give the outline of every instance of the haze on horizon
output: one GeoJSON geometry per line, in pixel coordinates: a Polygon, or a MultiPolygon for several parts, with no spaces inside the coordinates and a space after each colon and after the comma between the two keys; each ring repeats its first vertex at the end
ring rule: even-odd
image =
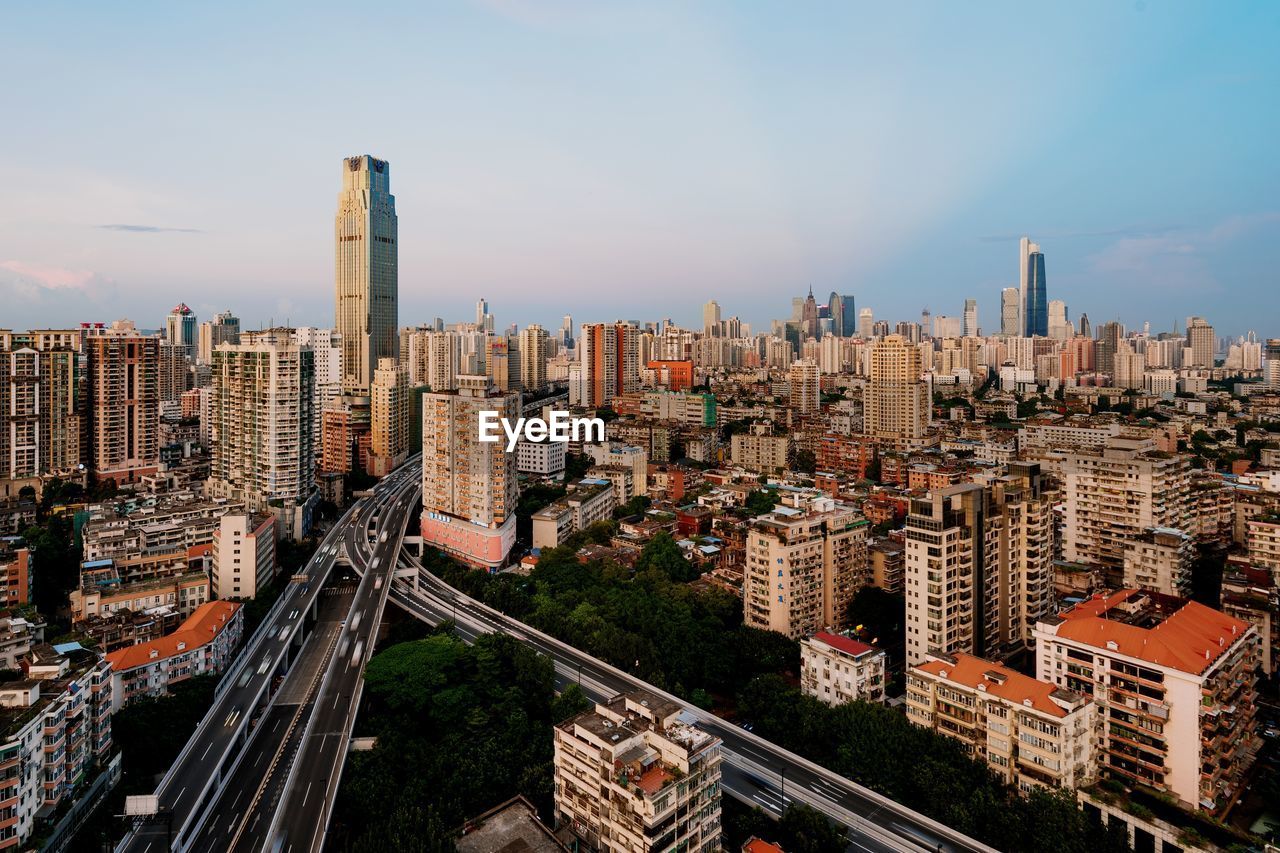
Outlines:
{"type": "Polygon", "coordinates": [[[997,330],[999,289],[1017,282],[1017,236],[1028,233],[1046,252],[1049,298],[1066,300],[1071,314],[1174,329],[1189,314],[1204,314],[1222,334],[1279,333],[1280,208],[1277,165],[1280,5],[1214,6],[1146,0],[1037,9],[1014,3],[962,5],[765,5],[488,0],[453,4],[379,4],[376,14],[337,4],[175,6],[39,4],[9,8],[3,53],[5,134],[0,134],[0,328],[46,327],[125,317],[152,328],[181,300],[203,318],[229,307],[251,328],[270,320],[329,326],[333,319],[333,218],[343,156],[367,152],[388,160],[400,221],[400,323],[470,319],[476,298],[487,297],[499,324],[668,317],[696,327],[707,298],[760,329],[789,312],[793,295],[849,293],[883,319],[917,319],[922,308],[957,316],[966,297],[977,298],[984,331],[997,330]]]}

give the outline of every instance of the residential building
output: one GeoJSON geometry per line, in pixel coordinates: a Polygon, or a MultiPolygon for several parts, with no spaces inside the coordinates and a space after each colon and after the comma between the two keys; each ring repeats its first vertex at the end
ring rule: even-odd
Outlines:
{"type": "Polygon", "coordinates": [[[519,337],[519,376],[520,386],[525,392],[538,394],[548,387],[547,364],[549,357],[550,339],[546,330],[537,324],[530,324],[521,331],[519,337]]]}
{"type": "Polygon", "coordinates": [[[571,383],[570,404],[592,408],[600,408],[610,403],[615,396],[640,390],[638,330],[635,326],[620,322],[611,324],[599,323],[583,324],[581,328],[581,378],[577,389],[571,383]]]}
{"type": "Polygon", "coordinates": [[[813,360],[801,359],[792,363],[788,369],[789,405],[802,416],[819,414],[820,409],[819,368],[813,360]]]}
{"type": "Polygon", "coordinates": [[[255,598],[258,592],[273,581],[278,571],[276,549],[275,517],[271,515],[250,515],[242,513],[229,513],[221,517],[219,527],[212,534],[212,551],[211,593],[214,598],[224,599],[231,598],[246,600],[255,598]]]}
{"type": "Polygon", "coordinates": [[[423,507],[421,526],[424,543],[436,546],[473,566],[494,570],[503,566],[515,540],[517,491],[516,454],[506,453],[502,442],[480,442],[480,412],[496,412],[498,417],[513,421],[520,416],[519,393],[497,391],[487,376],[459,375],[457,391],[427,393],[423,395],[422,447],[423,507]]]}
{"type": "Polygon", "coordinates": [[[129,320],[120,320],[107,327],[89,328],[83,343],[87,352],[90,424],[90,465],[98,479],[110,479],[119,484],[132,483],[159,470],[158,433],[159,409],[158,386],[159,338],[142,335],[129,320]]]}
{"type": "Polygon", "coordinates": [[[1255,672],[1260,662],[1260,640],[1255,626],[1201,604],[1126,588],[1109,595],[1097,595],[1055,616],[1047,617],[1036,626],[1038,678],[1080,693],[1096,702],[1106,723],[1099,728],[1100,770],[1105,775],[1172,795],[1187,807],[1213,811],[1233,797],[1244,778],[1254,747],[1255,672]]]}
{"type": "Polygon", "coordinates": [[[748,470],[763,473],[773,473],[783,471],[788,467],[790,458],[790,437],[786,435],[773,435],[770,426],[766,424],[754,424],[748,433],[736,433],[731,437],[730,450],[730,458],[733,463],[748,470]]]}
{"type": "Polygon", "coordinates": [[[620,695],[554,727],[554,801],[557,827],[568,830],[588,849],[608,853],[646,853],[671,850],[712,851],[721,849],[720,740],[696,727],[681,707],[654,694],[639,691],[620,695]]]}
{"type": "Polygon", "coordinates": [[[532,442],[522,437],[518,442],[516,448],[517,472],[538,475],[544,477],[562,477],[565,469],[566,455],[566,443],[557,441],[532,442]]]}
{"type": "Polygon", "coordinates": [[[275,329],[243,334],[240,344],[222,344],[214,351],[213,378],[213,415],[211,472],[206,487],[209,495],[242,501],[251,513],[269,512],[277,516],[280,534],[299,541],[310,530],[311,514],[318,500],[315,484],[315,453],[312,446],[314,407],[314,364],[312,350],[295,344],[289,329],[275,329]]]}
{"type": "Polygon", "coordinates": [[[619,504],[624,503],[633,496],[647,494],[647,475],[649,458],[645,448],[611,441],[607,441],[602,443],[584,446],[583,450],[593,461],[596,466],[604,467],[619,466],[631,470],[631,485],[630,494],[619,494],[619,504]]]}
{"type": "Polygon", "coordinates": [[[390,171],[388,162],[366,155],[344,158],[342,170],[343,186],[339,194],[335,222],[335,330],[341,336],[343,392],[356,395],[368,395],[379,358],[398,358],[398,224],[394,197],[390,192],[390,171]]]}
{"type": "Polygon", "coordinates": [[[234,602],[214,601],[202,605],[172,634],[111,652],[106,657],[112,671],[111,713],[140,696],[158,696],[166,694],[171,685],[199,675],[220,674],[232,659],[243,632],[243,605],[234,602]]]}
{"type": "Polygon", "coordinates": [[[1194,539],[1183,530],[1155,527],[1146,530],[1136,538],[1126,544],[1123,568],[1123,585],[1128,588],[1139,588],[1172,596],[1188,597],[1191,593],[1192,567],[1196,554],[1194,539]]]}
{"type": "Polygon", "coordinates": [[[647,361],[646,368],[653,373],[653,384],[658,388],[671,392],[688,392],[693,388],[694,374],[694,367],[692,359],[660,359],[647,361]]]}
{"type": "Polygon", "coordinates": [[[87,563],[82,566],[80,586],[69,595],[72,622],[76,623],[96,615],[105,616],[124,610],[143,611],[162,606],[172,607],[185,617],[210,599],[210,580],[205,570],[190,570],[186,562],[170,562],[144,574],[132,571],[129,564],[121,565],[112,559],[97,564],[87,563]]]}
{"type": "Polygon", "coordinates": [[[598,521],[610,519],[617,503],[613,484],[607,479],[591,478],[581,480],[572,487],[570,492],[536,513],[532,517],[532,544],[534,548],[553,548],[563,544],[566,538],[598,521]]]}
{"type": "Polygon", "coordinates": [[[965,483],[941,489],[912,501],[905,527],[906,661],[911,667],[922,662],[930,652],[964,652],[982,657],[1005,657],[1030,648],[1034,644],[1033,627],[1052,608],[1053,502],[1042,481],[1039,464],[1011,463],[1008,476],[993,479],[988,485],[965,483]]]}
{"type": "Polygon", "coordinates": [[[846,608],[857,590],[867,584],[867,537],[869,524],[853,507],[838,503],[821,493],[798,492],[789,494],[773,510],[750,521],[747,532],[743,590],[744,621],[747,626],[776,631],[793,638],[806,637],[821,630],[840,631],[846,627],[846,608]]]}
{"type": "Polygon", "coordinates": [[[1019,289],[1014,287],[1002,288],[1001,295],[1001,335],[1007,337],[1022,337],[1021,316],[1021,297],[1019,289]]]}
{"type": "Polygon", "coordinates": [[[1184,456],[1155,450],[1150,439],[1108,438],[1102,448],[1082,449],[1064,454],[1061,461],[1064,505],[1062,536],[1062,555],[1068,562],[1097,565],[1117,575],[1122,571],[1127,546],[1149,528],[1161,527],[1185,530],[1189,523],[1189,460],[1184,456]]]}
{"type": "Polygon", "coordinates": [[[112,751],[111,710],[112,701],[110,667],[102,657],[71,642],[62,653],[45,643],[34,647],[23,662],[25,678],[0,684],[0,802],[5,804],[0,812],[0,849],[26,849],[34,834],[36,818],[53,814],[77,795],[95,762],[106,762],[112,751]]]}
{"type": "Polygon", "coordinates": [[[858,700],[874,702],[885,702],[886,668],[887,653],[866,643],[845,636],[821,631],[801,641],[801,686],[804,693],[832,706],[858,700]]]}
{"type": "Polygon", "coordinates": [[[203,322],[199,324],[196,357],[197,362],[201,364],[210,364],[212,360],[212,353],[217,346],[223,343],[238,343],[240,332],[240,320],[228,310],[215,315],[212,320],[203,322]]]}
{"type": "Polygon", "coordinates": [[[25,606],[30,603],[32,561],[30,550],[22,538],[15,536],[0,537],[0,607],[16,608],[25,606]]]}
{"type": "Polygon", "coordinates": [[[53,330],[18,332],[0,329],[0,499],[16,497],[25,485],[40,490],[43,476],[57,475],[66,478],[76,478],[86,457],[81,438],[85,415],[79,352],[79,330],[53,330]]]}
{"type": "Polygon", "coordinates": [[[1214,353],[1216,348],[1216,342],[1214,328],[1202,317],[1190,317],[1186,330],[1186,341],[1190,356],[1189,362],[1184,363],[1184,367],[1194,369],[1212,369],[1215,365],[1214,353]]]}
{"type": "Polygon", "coordinates": [[[924,380],[920,348],[899,335],[889,335],[869,347],[870,379],[864,398],[864,432],[876,438],[886,440],[906,440],[921,439],[931,420],[931,397],[928,383],[924,380]]]}
{"type": "Polygon", "coordinates": [[[407,375],[392,358],[384,358],[379,360],[371,388],[370,419],[371,425],[369,472],[375,476],[384,476],[403,462],[409,451],[408,398],[409,391],[407,375]]]}
{"type": "Polygon", "coordinates": [[[171,345],[180,348],[183,355],[188,359],[194,359],[196,354],[198,321],[194,312],[184,303],[180,303],[166,316],[165,331],[165,341],[171,345]]]}
{"type": "Polygon", "coordinates": [[[1024,793],[1038,787],[1077,788],[1092,780],[1098,771],[1094,740],[1100,720],[1091,697],[1022,674],[998,663],[961,652],[950,654],[932,654],[909,670],[907,677],[907,719],[962,742],[973,758],[983,762],[1007,784],[1015,785],[1024,793]]]}

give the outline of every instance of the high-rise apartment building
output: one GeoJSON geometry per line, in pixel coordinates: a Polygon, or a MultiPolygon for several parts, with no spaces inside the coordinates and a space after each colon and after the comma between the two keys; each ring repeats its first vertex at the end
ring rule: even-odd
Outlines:
{"type": "Polygon", "coordinates": [[[864,431],[874,437],[887,440],[918,439],[924,435],[931,418],[931,401],[928,383],[923,379],[920,349],[899,335],[890,335],[874,343],[870,348],[870,380],[864,397],[864,431]]]}
{"type": "Polygon", "coordinates": [[[714,299],[706,303],[703,307],[703,330],[706,335],[717,335],[719,332],[721,316],[721,310],[719,304],[714,299]]]}
{"type": "Polygon", "coordinates": [[[549,357],[549,335],[539,324],[530,324],[521,331],[519,337],[519,377],[522,390],[529,393],[541,393],[548,385],[546,365],[549,357]]]}
{"type": "Polygon", "coordinates": [[[341,337],[344,393],[367,395],[379,359],[385,357],[398,358],[398,226],[394,197],[390,192],[389,163],[367,155],[346,158],[343,162],[343,188],[339,195],[335,223],[335,329],[341,337]]]}
{"type": "Polygon", "coordinates": [[[968,483],[937,490],[912,502],[905,528],[905,576],[907,665],[920,664],[930,652],[963,652],[983,657],[1006,657],[1033,646],[1033,628],[1038,619],[1051,611],[1053,585],[1053,502],[1042,483],[1038,463],[1010,463],[1010,474],[987,485],[968,483]]]}
{"type": "Polygon", "coordinates": [[[999,663],[961,652],[931,654],[907,673],[907,720],[959,740],[974,758],[985,763],[1000,779],[1025,793],[1038,787],[1080,788],[1096,775],[1097,761],[1093,745],[1098,719],[1097,709],[1089,697],[1022,674],[999,663]]]}
{"type": "Polygon", "coordinates": [[[858,589],[868,583],[867,550],[868,521],[853,508],[824,495],[796,493],[786,496],[780,506],[750,522],[746,537],[746,558],[743,587],[744,623],[752,627],[775,631],[797,639],[825,629],[836,632],[845,628],[847,606],[858,589]]]}
{"type": "Polygon", "coordinates": [[[1264,352],[1265,357],[1264,372],[1264,383],[1269,389],[1280,390],[1280,338],[1271,338],[1266,341],[1264,352]]]}
{"type": "Polygon", "coordinates": [[[1031,242],[1026,236],[1020,240],[1020,299],[1022,323],[1022,336],[1027,337],[1048,336],[1047,292],[1044,256],[1038,244],[1031,242]]]}
{"type": "Polygon", "coordinates": [[[210,575],[212,596],[222,599],[231,598],[254,599],[258,591],[265,588],[275,579],[277,572],[275,518],[270,515],[259,515],[231,512],[222,516],[212,535],[212,568],[210,575]]]}
{"type": "Polygon", "coordinates": [[[1215,363],[1214,354],[1216,342],[1214,328],[1202,317],[1191,317],[1186,328],[1186,345],[1190,352],[1191,360],[1185,366],[1191,368],[1208,369],[1213,368],[1215,363]]]}
{"type": "Polygon", "coordinates": [[[820,382],[818,365],[814,361],[803,359],[792,363],[788,369],[789,405],[802,416],[817,415],[820,411],[820,382]]]}
{"type": "Polygon", "coordinates": [[[1021,337],[1021,296],[1018,288],[1010,287],[1001,290],[1001,335],[1008,337],[1021,337]]]}
{"type": "Polygon", "coordinates": [[[1196,552],[1194,538],[1183,530],[1156,527],[1146,530],[1139,536],[1127,543],[1124,556],[1122,585],[1128,588],[1138,588],[1173,596],[1188,597],[1191,592],[1191,574],[1196,552]]]}
{"type": "Polygon", "coordinates": [[[1103,775],[1171,794],[1189,808],[1215,811],[1235,797],[1254,754],[1256,671],[1261,657],[1257,627],[1198,603],[1125,589],[1107,596],[1095,596],[1056,616],[1045,617],[1036,627],[1037,678],[1082,694],[1096,703],[1106,723],[1098,727],[1099,766],[1103,775]]]}
{"type": "Polygon", "coordinates": [[[505,452],[503,441],[485,442],[480,441],[480,412],[493,412],[514,422],[520,415],[519,394],[499,392],[486,376],[459,375],[457,391],[424,393],[422,411],[422,444],[423,510],[421,525],[423,540],[474,566],[495,571],[504,565],[515,540],[516,504],[518,496],[516,454],[505,452]]]}
{"type": "Polygon", "coordinates": [[[1048,336],[1056,340],[1068,340],[1072,335],[1072,329],[1067,317],[1067,304],[1062,300],[1050,300],[1048,304],[1048,336]]]}
{"type": "Polygon", "coordinates": [[[41,477],[55,474],[65,477],[76,477],[84,460],[81,441],[84,412],[80,356],[80,332],[76,330],[50,330],[23,332],[0,330],[0,498],[17,495],[24,486],[31,486],[39,491],[41,477]]]}
{"type": "Polygon", "coordinates": [[[652,693],[636,691],[617,696],[554,727],[554,797],[556,826],[568,830],[588,849],[605,853],[657,853],[661,851],[711,851],[721,849],[720,740],[696,727],[680,706],[652,693]]]}
{"type": "Polygon", "coordinates": [[[314,396],[314,362],[312,350],[295,343],[290,329],[273,329],[243,334],[239,344],[223,344],[214,351],[212,415],[213,419],[211,472],[206,488],[212,496],[242,500],[249,512],[274,514],[282,534],[298,541],[309,531],[312,511],[317,500],[313,440],[314,396]]]}
{"type": "Polygon", "coordinates": [[[240,332],[240,320],[228,310],[214,315],[213,319],[199,324],[196,360],[202,364],[210,364],[212,360],[212,352],[219,345],[223,343],[238,343],[240,332]]]}
{"type": "Polygon", "coordinates": [[[618,322],[609,324],[599,323],[583,324],[581,328],[582,372],[579,399],[575,400],[571,386],[571,404],[594,408],[605,406],[617,395],[640,390],[639,330],[631,324],[618,322]]]}
{"type": "Polygon", "coordinates": [[[187,351],[184,346],[166,341],[161,341],[158,348],[157,369],[157,391],[158,401],[162,404],[174,404],[190,386],[191,380],[187,351]]]}
{"type": "MultiPolygon", "coordinates": [[[[298,327],[293,330],[293,338],[297,346],[311,349],[313,362],[314,390],[312,412],[312,447],[318,459],[322,455],[322,428],[323,412],[337,401],[342,394],[342,353],[340,336],[332,329],[308,327],[298,327]]],[[[239,343],[238,329],[234,341],[228,342],[239,343]]]]}
{"type": "Polygon", "coordinates": [[[184,355],[189,358],[195,358],[198,335],[198,322],[195,313],[184,303],[180,303],[166,316],[165,331],[165,338],[168,343],[182,348],[184,355]]]}
{"type": "Polygon", "coordinates": [[[1095,363],[1097,371],[1109,375],[1114,375],[1115,369],[1115,357],[1124,338],[1124,326],[1114,320],[1101,325],[1098,330],[1098,336],[1095,346],[1095,363]]]}
{"type": "Polygon", "coordinates": [[[142,335],[129,320],[120,320],[107,327],[94,327],[88,330],[84,345],[88,358],[91,465],[97,477],[121,483],[136,482],[140,477],[154,473],[158,468],[158,370],[160,338],[142,335]]]}
{"type": "Polygon", "coordinates": [[[1153,440],[1114,437],[1099,448],[1080,449],[1063,454],[1060,468],[1063,485],[1064,510],[1062,539],[1063,558],[1069,561],[1099,566],[1117,575],[1124,569],[1126,550],[1150,528],[1159,527],[1186,530],[1190,520],[1188,515],[1189,461],[1185,456],[1156,450],[1153,440]]]}
{"type": "Polygon", "coordinates": [[[384,476],[404,461],[409,449],[409,430],[408,419],[410,390],[408,385],[407,376],[394,359],[382,357],[375,372],[370,394],[370,427],[371,431],[370,452],[370,473],[376,476],[384,476]]]}

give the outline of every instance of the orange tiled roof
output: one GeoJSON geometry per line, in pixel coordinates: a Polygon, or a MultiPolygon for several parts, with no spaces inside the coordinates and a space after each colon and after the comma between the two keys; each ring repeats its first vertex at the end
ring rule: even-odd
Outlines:
{"type": "Polygon", "coordinates": [[[241,605],[237,603],[224,601],[215,601],[204,604],[191,614],[175,632],[151,642],[141,643],[109,653],[105,656],[114,671],[124,671],[144,665],[154,660],[164,660],[178,653],[178,643],[185,643],[185,651],[203,646],[214,638],[229,622],[241,605]],[[152,659],[152,651],[158,652],[152,659]]]}
{"type": "Polygon", "coordinates": [[[1034,709],[1060,718],[1067,716],[1068,711],[1051,700],[1050,695],[1058,689],[1055,685],[1029,677],[998,663],[964,653],[953,653],[957,662],[953,665],[943,660],[930,660],[913,668],[938,677],[945,671],[948,680],[973,688],[985,683],[985,692],[1017,704],[1023,704],[1029,699],[1034,709]],[[1003,681],[987,678],[988,672],[1003,677],[1003,681]]]}
{"type": "Polygon", "coordinates": [[[742,853],[784,853],[783,848],[773,843],[757,838],[751,838],[742,849],[742,853]]]}
{"type": "Polygon", "coordinates": [[[655,763],[635,779],[636,786],[648,794],[653,794],[660,790],[667,780],[673,775],[659,764],[655,763]]]}
{"type": "Polygon", "coordinates": [[[1114,643],[1119,654],[1192,674],[1201,674],[1241,636],[1249,629],[1248,623],[1196,602],[1188,602],[1162,622],[1149,628],[1109,619],[1104,614],[1139,591],[1123,590],[1108,597],[1096,596],[1061,614],[1064,621],[1057,629],[1058,636],[1101,649],[1109,648],[1108,643],[1114,643]]]}

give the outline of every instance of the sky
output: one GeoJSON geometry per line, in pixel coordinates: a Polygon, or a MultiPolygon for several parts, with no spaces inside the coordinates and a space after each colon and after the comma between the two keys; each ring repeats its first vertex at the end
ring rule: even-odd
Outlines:
{"type": "Polygon", "coordinates": [[[1028,234],[1045,252],[1049,299],[1064,299],[1070,315],[1168,330],[1199,313],[1225,334],[1280,335],[1280,50],[1280,4],[1135,2],[969,3],[595,2],[591,0],[462,0],[446,3],[32,3],[7,6],[0,59],[0,328],[52,327],[125,317],[151,329],[181,300],[203,318],[229,308],[251,329],[271,321],[324,326],[333,323],[333,221],[344,156],[367,153],[389,160],[399,219],[400,324],[473,319],[475,300],[487,298],[498,324],[667,318],[696,328],[708,298],[759,330],[789,313],[792,296],[840,291],[887,321],[961,312],[964,298],[977,298],[982,329],[998,332],[999,290],[1017,282],[1018,237],[1028,234]]]}

